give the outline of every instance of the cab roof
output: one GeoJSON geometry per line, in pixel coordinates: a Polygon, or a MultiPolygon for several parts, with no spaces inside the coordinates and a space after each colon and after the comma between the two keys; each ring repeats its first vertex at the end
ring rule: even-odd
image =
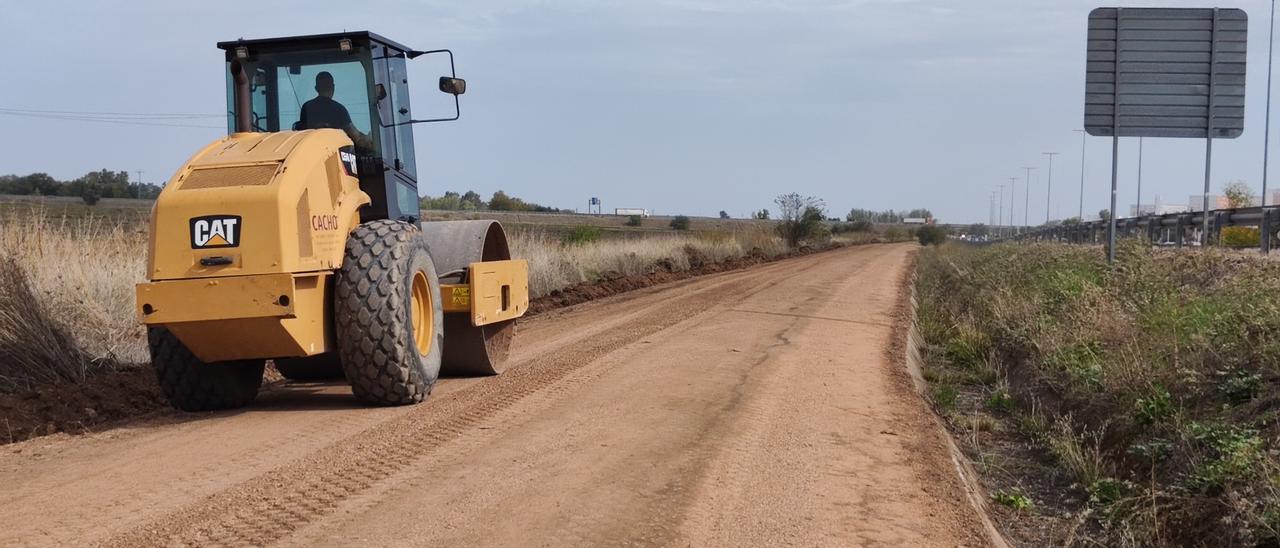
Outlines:
{"type": "Polygon", "coordinates": [[[352,39],[364,39],[383,44],[407,53],[416,51],[409,47],[369,31],[347,31],[345,32],[294,36],[246,40],[242,38],[237,40],[217,42],[217,47],[229,52],[239,46],[268,46],[290,44],[305,42],[319,42],[345,38],[352,39]]]}

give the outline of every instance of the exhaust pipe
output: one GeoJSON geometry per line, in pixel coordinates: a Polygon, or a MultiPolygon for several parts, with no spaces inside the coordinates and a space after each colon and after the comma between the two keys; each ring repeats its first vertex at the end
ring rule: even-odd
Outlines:
{"type": "Polygon", "coordinates": [[[239,60],[233,60],[230,64],[230,71],[235,83],[234,90],[234,102],[236,114],[235,125],[235,132],[252,132],[252,115],[250,81],[239,60]]]}

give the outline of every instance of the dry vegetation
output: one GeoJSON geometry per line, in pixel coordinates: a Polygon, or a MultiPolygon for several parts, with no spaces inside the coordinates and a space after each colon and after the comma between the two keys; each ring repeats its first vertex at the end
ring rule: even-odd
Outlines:
{"type": "Polygon", "coordinates": [[[0,372],[11,388],[32,381],[54,380],[79,380],[89,369],[118,362],[135,363],[147,359],[144,334],[133,315],[134,284],[142,279],[145,268],[145,227],[138,219],[54,216],[33,207],[0,211],[0,310],[0,346],[6,358],[0,372]]]}
{"type": "Polygon", "coordinates": [[[1098,249],[1055,245],[968,247],[953,245],[921,253],[918,272],[919,326],[927,343],[925,372],[936,405],[960,433],[974,459],[987,474],[994,500],[1012,517],[1004,523],[1014,530],[1063,509],[1071,513],[1023,541],[1055,545],[1086,541],[1107,545],[1274,545],[1280,542],[1280,390],[1280,263],[1212,250],[1166,254],[1135,243],[1124,246],[1114,268],[1105,264],[1098,249]],[[1018,442],[1001,444],[1002,436],[1018,442]]]}
{"type": "Polygon", "coordinates": [[[580,243],[565,243],[543,231],[520,231],[512,235],[513,256],[528,260],[530,264],[530,292],[536,297],[583,282],[620,275],[627,276],[649,273],[661,262],[667,261],[673,271],[686,270],[704,263],[716,263],[754,253],[767,257],[774,257],[786,251],[785,245],[768,230],[750,229],[737,232],[712,232],[688,234],[665,233],[643,238],[597,240],[580,243]]]}

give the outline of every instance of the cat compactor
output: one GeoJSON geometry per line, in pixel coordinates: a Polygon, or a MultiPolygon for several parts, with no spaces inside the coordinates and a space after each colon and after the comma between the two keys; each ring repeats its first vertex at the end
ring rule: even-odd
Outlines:
{"type": "Polygon", "coordinates": [[[146,283],[137,285],[137,315],[148,328],[151,357],[162,389],[174,406],[189,411],[237,407],[253,401],[260,387],[267,359],[288,379],[346,378],[356,398],[377,406],[422,402],[441,373],[479,375],[499,373],[507,355],[515,320],[528,309],[527,262],[511,259],[504,230],[496,221],[419,222],[418,181],[412,128],[416,123],[457,120],[458,96],[465,92],[465,81],[453,75],[439,78],[439,90],[453,96],[451,117],[418,120],[411,115],[406,69],[409,61],[427,54],[446,56],[452,73],[453,59],[449,50],[417,51],[367,31],[218,43],[226,58],[229,134],[201,149],[170,179],[152,211],[146,283]]]}

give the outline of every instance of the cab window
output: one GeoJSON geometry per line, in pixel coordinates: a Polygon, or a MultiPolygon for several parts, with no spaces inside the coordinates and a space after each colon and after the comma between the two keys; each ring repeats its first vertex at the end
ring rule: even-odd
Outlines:
{"type": "MultiPolygon", "coordinates": [[[[353,129],[361,135],[353,135],[353,141],[362,136],[372,136],[372,146],[376,148],[377,134],[370,95],[371,83],[367,57],[327,52],[264,52],[243,63],[250,78],[253,131],[272,132],[306,128],[300,124],[304,105],[316,100],[321,108],[309,107],[307,112],[319,112],[325,119],[318,124],[308,119],[309,127],[337,127],[333,120],[349,118],[353,129]],[[318,99],[322,94],[329,95],[328,85],[320,85],[320,80],[332,82],[331,96],[326,99],[318,99]]],[[[229,74],[227,80],[229,103],[234,108],[234,81],[229,74]]],[[[228,132],[234,132],[235,112],[228,112],[228,132]]]]}
{"type": "Polygon", "coordinates": [[[416,174],[416,163],[413,142],[413,124],[404,123],[412,120],[409,97],[406,62],[406,58],[402,55],[388,59],[388,65],[393,105],[394,124],[404,124],[396,126],[396,147],[397,157],[401,162],[401,170],[407,174],[416,174]]]}
{"type": "Polygon", "coordinates": [[[320,96],[316,78],[322,73],[327,73],[332,77],[333,85],[332,100],[344,107],[356,129],[367,135],[371,129],[371,121],[366,73],[362,63],[352,62],[286,66],[276,67],[277,88],[280,99],[278,125],[282,128],[293,128],[301,119],[302,108],[304,104],[320,96]]]}

